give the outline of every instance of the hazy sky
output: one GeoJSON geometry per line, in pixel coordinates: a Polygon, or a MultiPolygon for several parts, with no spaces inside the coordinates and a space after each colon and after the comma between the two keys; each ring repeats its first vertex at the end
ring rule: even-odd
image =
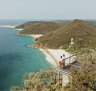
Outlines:
{"type": "Polygon", "coordinates": [[[96,0],[0,0],[0,19],[77,19],[75,18],[84,19],[96,19],[96,0]]]}

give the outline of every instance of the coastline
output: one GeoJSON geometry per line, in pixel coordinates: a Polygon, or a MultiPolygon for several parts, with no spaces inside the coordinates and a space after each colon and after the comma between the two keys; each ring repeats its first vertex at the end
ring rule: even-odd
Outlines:
{"type": "MultiPolygon", "coordinates": [[[[71,54],[67,52],[63,49],[47,49],[39,48],[40,51],[45,55],[46,61],[47,61],[52,65],[55,67],[59,66],[59,61],[63,60],[61,59],[61,55],[62,57],[64,53],[65,57],[66,58],[67,58],[73,55],[74,54],[71,54]]],[[[37,35],[30,34],[32,35],[27,35],[33,37],[33,38],[37,38],[41,36],[42,36],[44,35],[36,34],[37,35]]],[[[70,62],[68,61],[70,60],[66,61],[65,65],[66,65],[70,62]]],[[[31,45],[30,47],[32,47],[31,45]]]]}
{"type": "Polygon", "coordinates": [[[30,34],[28,35],[34,38],[37,38],[43,36],[42,34],[30,34]]]}
{"type": "MultiPolygon", "coordinates": [[[[66,59],[65,63],[65,65],[68,65],[69,63],[69,59],[66,58],[68,58],[74,54],[71,54],[62,49],[41,49],[40,47],[40,52],[41,50],[44,54],[47,61],[52,65],[56,67],[59,66],[59,61],[63,60],[61,59],[61,55],[62,57],[64,53],[66,59]]],[[[75,57],[75,56],[71,58],[70,63],[74,61],[75,57]]]]}
{"type": "MultiPolygon", "coordinates": [[[[71,54],[62,49],[49,49],[37,48],[44,54],[46,61],[47,62],[48,62],[52,68],[57,69],[55,68],[59,67],[59,61],[63,60],[61,58],[61,55],[62,57],[64,53],[65,57],[66,58],[67,58],[73,55],[74,54],[71,54]]],[[[18,31],[18,35],[28,36],[32,36],[30,37],[34,38],[34,40],[39,37],[44,35],[39,34],[33,35],[35,34],[20,34],[18,31]]],[[[63,76],[64,81],[67,81],[68,84],[69,81],[67,74],[65,77],[63,74],[64,78],[63,76]]],[[[68,59],[67,63],[66,61],[65,64],[66,65],[68,65],[70,60],[68,59]]],[[[32,45],[28,45],[28,47],[32,47],[32,45]]]]}
{"type": "MultiPolygon", "coordinates": [[[[74,54],[71,54],[67,52],[63,49],[48,49],[38,48],[45,56],[46,61],[49,63],[51,64],[49,65],[53,65],[55,67],[59,66],[59,61],[63,60],[61,58],[61,55],[62,57],[64,53],[65,57],[66,58],[67,58],[73,55],[74,54]]],[[[41,36],[44,36],[41,34],[20,34],[18,31],[17,35],[26,36],[30,36],[34,38],[35,39],[41,36]]],[[[64,64],[67,65],[69,61],[69,60],[64,64]]],[[[28,45],[28,47],[33,47],[30,45],[28,45]]],[[[18,29],[17,28],[17,30],[18,30],[18,29]]],[[[23,29],[22,28],[22,30],[23,30],[23,29]]]]}
{"type": "Polygon", "coordinates": [[[20,29],[14,28],[21,31],[22,30],[24,29],[20,29]]]}
{"type": "MultiPolygon", "coordinates": [[[[34,38],[37,38],[44,35],[40,34],[21,34],[18,32],[17,31],[17,35],[26,36],[30,36],[34,38]]],[[[22,29],[16,29],[19,30],[24,30],[22,29]]]]}
{"type": "Polygon", "coordinates": [[[13,25],[15,26],[7,25],[0,25],[0,27],[12,28],[15,28],[17,26],[13,25]]]}
{"type": "MultiPolygon", "coordinates": [[[[49,65],[53,65],[55,68],[57,65],[55,61],[50,55],[50,53],[48,53],[45,49],[39,48],[37,49],[41,50],[39,51],[43,53],[47,62],[51,64],[49,65]]],[[[17,31],[17,35],[24,36],[30,36],[34,38],[35,39],[41,36],[44,36],[41,34],[35,34],[37,35],[33,34],[21,34],[18,32],[17,31]]],[[[28,47],[33,47],[30,45],[28,45],[28,47]]]]}
{"type": "Polygon", "coordinates": [[[24,29],[21,28],[21,29],[16,28],[15,24],[14,26],[12,25],[0,25],[0,27],[9,28],[20,30],[20,31],[24,29]]]}
{"type": "MultiPolygon", "coordinates": [[[[44,50],[46,49],[38,48],[44,55],[46,60],[47,61],[52,65],[56,67],[57,66],[55,62],[54,63],[54,59],[44,50]]],[[[30,36],[34,38],[35,39],[41,36],[44,36],[41,34],[35,34],[37,35],[31,34],[21,34],[18,32],[17,31],[17,35],[24,36],[30,36]]],[[[28,45],[28,47],[33,47],[29,45],[28,45]]],[[[18,30],[18,29],[17,28],[17,30],[18,30]]],[[[19,28],[19,30],[20,30],[20,29],[19,28]]]]}
{"type": "Polygon", "coordinates": [[[56,62],[54,60],[49,54],[49,53],[46,52],[45,49],[43,49],[39,48],[39,49],[45,56],[46,61],[47,61],[52,65],[55,67],[57,66],[56,62]]]}

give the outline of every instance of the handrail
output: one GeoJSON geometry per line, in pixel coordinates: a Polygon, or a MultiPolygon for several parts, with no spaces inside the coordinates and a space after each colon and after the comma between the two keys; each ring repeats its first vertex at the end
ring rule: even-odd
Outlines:
{"type": "Polygon", "coordinates": [[[65,59],[65,60],[70,58],[74,56],[77,56],[77,54],[75,54],[66,58],[65,59]]]}

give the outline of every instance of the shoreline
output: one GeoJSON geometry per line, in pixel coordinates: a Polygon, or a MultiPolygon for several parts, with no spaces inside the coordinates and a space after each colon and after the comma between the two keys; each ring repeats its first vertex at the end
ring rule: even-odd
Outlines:
{"type": "Polygon", "coordinates": [[[0,25],[0,27],[9,28],[15,29],[18,30],[23,30],[23,28],[20,29],[16,28],[16,25],[0,25]]]}
{"type": "MultiPolygon", "coordinates": [[[[59,65],[59,61],[63,60],[61,59],[61,55],[62,57],[64,53],[66,60],[65,65],[68,65],[69,63],[69,59],[66,59],[73,55],[74,54],[71,54],[62,49],[43,49],[39,48],[41,52],[43,52],[47,61],[52,65],[55,67],[58,67],[59,65]]],[[[71,58],[73,59],[70,60],[70,63],[73,62],[74,58],[75,60],[75,56],[71,58]]]]}
{"type": "MultiPolygon", "coordinates": [[[[17,31],[17,35],[26,36],[30,36],[34,38],[37,38],[44,35],[40,34],[21,34],[18,32],[17,31]]],[[[22,29],[16,29],[19,30],[24,30],[22,29]]]]}
{"type": "MultiPolygon", "coordinates": [[[[56,62],[54,60],[49,54],[49,53],[44,50],[46,49],[40,48],[37,49],[41,50],[39,51],[43,53],[47,62],[51,65],[55,67],[57,66],[56,62]]],[[[33,34],[21,34],[18,32],[17,31],[17,35],[24,36],[30,36],[34,38],[35,39],[41,36],[44,36],[41,34],[35,34],[37,35],[33,34]]],[[[28,45],[27,47],[32,47],[32,45],[28,45]]]]}
{"type": "Polygon", "coordinates": [[[42,34],[31,34],[27,35],[30,36],[34,38],[37,38],[43,36],[42,34]]]}
{"type": "Polygon", "coordinates": [[[53,67],[57,67],[57,65],[54,60],[45,50],[46,49],[43,49],[39,48],[39,49],[44,55],[47,62],[51,64],[49,65],[55,66],[53,67]]]}
{"type": "MultiPolygon", "coordinates": [[[[57,69],[59,66],[59,61],[61,61],[61,59],[62,61],[61,56],[63,56],[63,54],[64,54],[66,58],[70,56],[72,54],[70,54],[64,50],[62,49],[48,49],[38,48],[44,55],[44,56],[46,60],[45,60],[48,64],[49,62],[50,67],[55,68],[53,69],[57,69]]],[[[18,31],[17,33],[18,35],[29,36],[31,36],[34,40],[39,37],[42,36],[44,35],[38,34],[34,35],[32,34],[28,35],[30,34],[20,34],[18,31]]],[[[63,79],[66,81],[66,79],[68,84],[69,80],[68,78],[67,80],[68,76],[66,75],[67,78],[64,77],[63,79]]],[[[32,47],[32,44],[31,46],[29,45],[28,47],[32,47]]],[[[67,64],[65,61],[65,66],[67,64]]],[[[68,62],[69,62],[69,61],[68,60],[68,62]]]]}
{"type": "Polygon", "coordinates": [[[0,25],[0,27],[11,28],[15,28],[17,26],[13,25],[15,26],[9,25],[0,25]]]}
{"type": "Polygon", "coordinates": [[[22,28],[20,29],[14,28],[21,31],[22,30],[24,30],[22,28]]]}
{"type": "MultiPolygon", "coordinates": [[[[59,61],[63,60],[61,59],[61,55],[62,57],[64,53],[65,57],[66,58],[67,58],[73,55],[74,54],[71,54],[67,52],[63,49],[48,49],[38,48],[45,56],[46,61],[48,62],[55,67],[59,66],[59,61]]],[[[37,34],[35,35],[27,35],[32,37],[34,38],[37,38],[41,36],[42,36],[44,35],[37,34]]],[[[69,62],[68,60],[65,64],[66,65],[68,65],[68,61],[69,62]]],[[[31,45],[30,47],[32,47],[31,45]]]]}
{"type": "MultiPolygon", "coordinates": [[[[74,54],[71,54],[67,52],[63,49],[48,49],[38,48],[44,55],[46,60],[49,64],[54,66],[55,67],[59,66],[59,61],[63,60],[61,59],[61,55],[62,57],[64,53],[65,57],[66,58],[67,58],[73,55],[74,54]]],[[[41,34],[20,34],[18,31],[17,35],[26,36],[30,36],[34,38],[35,39],[41,36],[44,36],[41,34]]],[[[69,60],[64,64],[67,65],[68,65],[69,60]]],[[[32,47],[32,45],[28,45],[28,47],[32,47]]]]}

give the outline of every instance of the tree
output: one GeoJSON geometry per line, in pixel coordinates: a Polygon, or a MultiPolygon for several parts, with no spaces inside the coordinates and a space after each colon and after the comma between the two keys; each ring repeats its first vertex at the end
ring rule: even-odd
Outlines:
{"type": "Polygon", "coordinates": [[[90,59],[86,61],[82,64],[81,69],[73,68],[71,71],[72,81],[72,85],[71,83],[72,87],[71,90],[74,91],[96,91],[96,60],[92,59],[90,59]]]}

